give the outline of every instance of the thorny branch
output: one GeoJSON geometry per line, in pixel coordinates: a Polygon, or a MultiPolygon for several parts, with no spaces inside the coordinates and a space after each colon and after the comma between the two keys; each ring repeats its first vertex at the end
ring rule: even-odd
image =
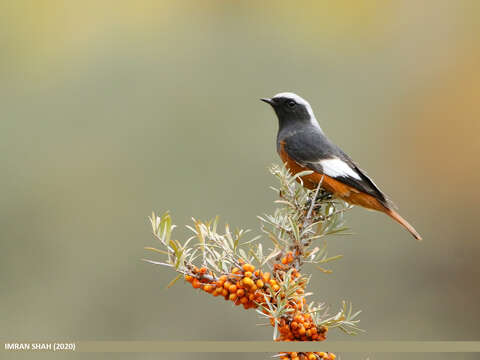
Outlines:
{"type": "MultiPolygon", "coordinates": [[[[175,227],[168,212],[158,217],[154,212],[150,218],[153,233],[160,244],[160,248],[148,247],[144,248],[164,256],[162,261],[144,260],[150,263],[164,266],[176,271],[178,275],[169,283],[168,288],[182,277],[195,288],[199,288],[215,296],[221,296],[247,309],[255,308],[259,315],[267,319],[274,328],[273,339],[283,341],[324,341],[328,328],[337,328],[348,334],[355,334],[362,331],[358,326],[358,312],[352,312],[352,306],[343,301],[340,311],[330,316],[325,304],[306,303],[306,297],[313,294],[304,292],[311,276],[300,273],[304,264],[312,264],[324,273],[331,273],[323,265],[338,259],[341,255],[329,257],[326,250],[325,236],[345,233],[344,212],[352,207],[333,197],[319,186],[313,191],[303,188],[301,177],[307,175],[308,171],[292,175],[282,166],[273,165],[269,170],[280,182],[279,188],[272,188],[280,197],[275,201],[279,206],[273,213],[260,216],[261,230],[272,243],[266,250],[258,235],[245,242],[244,237],[250,230],[236,229],[233,233],[227,223],[220,233],[218,217],[206,222],[193,219],[193,226],[186,226],[194,234],[183,243],[172,238],[172,232],[175,227]]],[[[286,353],[279,356],[291,359],[335,359],[332,353],[286,353]]]]}

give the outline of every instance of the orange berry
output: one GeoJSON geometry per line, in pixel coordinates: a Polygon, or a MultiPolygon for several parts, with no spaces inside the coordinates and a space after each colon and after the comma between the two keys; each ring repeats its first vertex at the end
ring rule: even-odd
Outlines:
{"type": "Polygon", "coordinates": [[[264,284],[264,283],[263,281],[259,279],[259,280],[256,281],[256,286],[259,288],[263,288],[264,284]]]}
{"type": "Polygon", "coordinates": [[[231,273],[233,274],[237,274],[241,272],[241,271],[238,267],[234,267],[233,269],[232,267],[231,273]]]}
{"type": "Polygon", "coordinates": [[[185,280],[188,282],[192,282],[194,278],[193,276],[189,275],[185,275],[185,280]]]}
{"type": "Polygon", "coordinates": [[[253,274],[251,274],[253,273],[248,271],[244,273],[244,276],[250,278],[251,278],[253,274]]]}
{"type": "Polygon", "coordinates": [[[260,277],[260,271],[258,270],[257,269],[254,273],[254,275],[258,277],[259,275],[260,277]]]}
{"type": "Polygon", "coordinates": [[[204,291],[210,293],[214,290],[213,286],[211,285],[204,285],[203,288],[204,291]]]}
{"type": "Polygon", "coordinates": [[[203,275],[204,274],[207,272],[207,268],[205,267],[201,267],[203,268],[200,268],[198,272],[203,275]]]}
{"type": "Polygon", "coordinates": [[[234,302],[235,305],[238,306],[243,304],[240,302],[240,298],[237,297],[237,298],[234,302]]]}
{"type": "Polygon", "coordinates": [[[298,314],[296,316],[295,314],[294,320],[299,323],[303,323],[304,319],[302,315],[298,314]]]}
{"type": "Polygon", "coordinates": [[[281,288],[276,284],[272,286],[273,290],[276,292],[281,288]]]}
{"type": "Polygon", "coordinates": [[[262,274],[262,278],[264,282],[268,282],[270,279],[271,274],[268,272],[266,272],[262,274]]]}
{"type": "Polygon", "coordinates": [[[228,290],[224,288],[225,289],[223,289],[221,294],[225,297],[228,296],[228,290]]]}
{"type": "Polygon", "coordinates": [[[298,323],[296,321],[292,321],[290,325],[293,330],[297,329],[298,327],[298,323]]]}
{"type": "Polygon", "coordinates": [[[308,359],[309,360],[316,360],[317,358],[315,354],[311,353],[309,353],[307,357],[308,359]]]}
{"type": "Polygon", "coordinates": [[[196,289],[200,288],[202,286],[201,282],[197,279],[195,278],[192,283],[192,286],[196,289]]]}
{"type": "Polygon", "coordinates": [[[254,283],[252,279],[248,277],[247,277],[243,279],[243,284],[249,287],[252,287],[250,286],[254,285],[254,283]]]}
{"type": "Polygon", "coordinates": [[[284,257],[281,259],[281,263],[285,265],[286,263],[287,265],[287,261],[288,262],[286,257],[284,257]]]}
{"type": "Polygon", "coordinates": [[[235,293],[237,290],[237,286],[232,284],[232,285],[229,286],[228,289],[230,293],[235,293]]]}
{"type": "Polygon", "coordinates": [[[245,292],[243,289],[238,289],[237,292],[236,291],[238,297],[240,297],[244,296],[245,292]]]}
{"type": "Polygon", "coordinates": [[[302,326],[304,325],[301,325],[298,331],[298,332],[301,336],[305,335],[306,331],[304,327],[302,326]]]}
{"type": "Polygon", "coordinates": [[[241,305],[240,298],[237,297],[235,301],[234,302],[234,303],[236,306],[241,305]]]}
{"type": "Polygon", "coordinates": [[[229,299],[232,301],[234,301],[238,298],[237,297],[236,293],[232,293],[229,295],[229,299]]]}
{"type": "Polygon", "coordinates": [[[233,284],[231,282],[227,280],[227,281],[224,282],[223,286],[226,290],[227,289],[233,284]]]}
{"type": "Polygon", "coordinates": [[[252,272],[256,269],[255,268],[253,265],[249,264],[244,264],[243,266],[243,270],[246,272],[252,272]]]}

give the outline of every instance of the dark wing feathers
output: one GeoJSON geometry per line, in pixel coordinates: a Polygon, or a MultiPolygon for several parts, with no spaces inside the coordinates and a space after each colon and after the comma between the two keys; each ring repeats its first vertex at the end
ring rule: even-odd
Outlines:
{"type": "Polygon", "coordinates": [[[395,207],[394,205],[377,186],[367,175],[364,171],[359,168],[348,155],[344,154],[345,158],[342,159],[360,176],[361,180],[349,177],[341,177],[336,179],[340,181],[361,191],[373,196],[388,208],[395,207]]]}

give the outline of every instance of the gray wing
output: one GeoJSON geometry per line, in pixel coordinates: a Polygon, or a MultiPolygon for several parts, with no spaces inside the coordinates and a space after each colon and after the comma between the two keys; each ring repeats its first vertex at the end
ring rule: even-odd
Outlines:
{"type": "Polygon", "coordinates": [[[353,160],[323,134],[315,131],[309,131],[307,132],[298,132],[284,139],[284,148],[288,155],[290,157],[298,163],[312,170],[329,176],[364,193],[366,193],[374,197],[387,207],[394,206],[386,197],[369,177],[355,164],[353,160]]]}

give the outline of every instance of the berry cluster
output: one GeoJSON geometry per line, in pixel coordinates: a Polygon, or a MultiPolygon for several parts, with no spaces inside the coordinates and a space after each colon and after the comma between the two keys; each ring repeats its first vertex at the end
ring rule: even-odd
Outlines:
{"type": "Polygon", "coordinates": [[[192,270],[192,275],[185,275],[185,280],[191,283],[194,288],[200,289],[215,296],[221,296],[228,301],[233,301],[235,305],[242,305],[246,309],[259,307],[257,305],[265,302],[264,294],[269,294],[266,296],[271,297],[271,289],[275,292],[280,290],[279,285],[269,272],[263,272],[259,270],[255,270],[254,266],[250,264],[243,264],[242,268],[236,267],[232,268],[228,275],[223,275],[217,278],[211,272],[207,274],[207,269],[204,267],[199,269],[194,267],[192,270]]]}
{"type": "Polygon", "coordinates": [[[191,274],[185,275],[185,280],[191,283],[194,288],[202,290],[215,296],[221,296],[228,301],[233,301],[235,305],[243,305],[244,309],[259,308],[268,317],[272,326],[277,325],[279,333],[276,341],[320,341],[325,340],[328,329],[324,326],[316,326],[311,314],[306,309],[305,289],[306,281],[296,269],[291,265],[294,260],[294,255],[290,252],[279,259],[280,263],[275,264],[272,273],[264,272],[250,264],[240,262],[240,267],[233,267],[228,275],[222,275],[218,278],[204,267],[191,269],[191,274]],[[285,310],[280,317],[273,316],[271,308],[277,306],[279,302],[287,299],[284,305],[285,310]],[[294,291],[286,295],[286,289],[281,285],[290,280],[290,286],[294,286],[294,291]]]}
{"type": "Polygon", "coordinates": [[[326,339],[327,327],[318,327],[313,323],[311,315],[308,313],[303,313],[299,311],[294,314],[293,318],[281,318],[279,326],[279,330],[280,334],[279,341],[321,341],[326,339]]]}
{"type": "Polygon", "coordinates": [[[281,354],[280,359],[285,360],[316,360],[320,359],[325,360],[335,360],[336,356],[332,353],[324,352],[288,352],[290,353],[281,354]]]}

